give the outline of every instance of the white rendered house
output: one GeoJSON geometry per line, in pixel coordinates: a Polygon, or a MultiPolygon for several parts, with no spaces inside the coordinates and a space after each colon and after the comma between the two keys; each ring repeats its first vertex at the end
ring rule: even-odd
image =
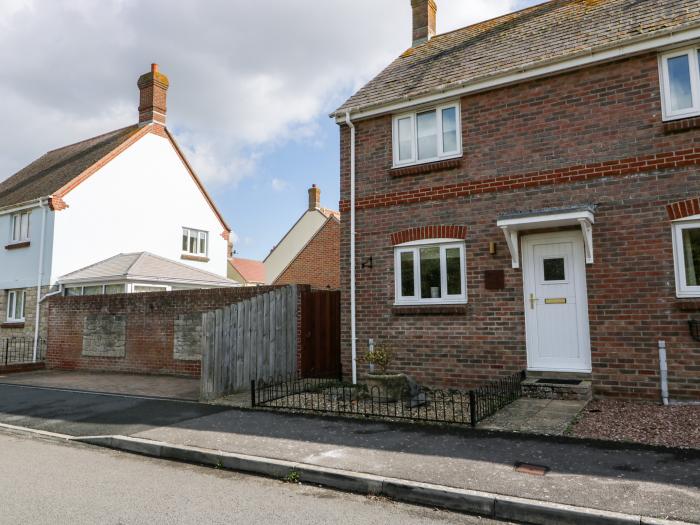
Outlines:
{"type": "Polygon", "coordinates": [[[165,125],[168,80],[154,63],[150,72],[139,77],[140,102],[138,123],[74,144],[48,152],[0,184],[0,338],[12,335],[36,335],[39,325],[39,304],[46,295],[59,292],[58,278],[122,253],[147,252],[226,279],[228,265],[230,229],[165,125]]]}

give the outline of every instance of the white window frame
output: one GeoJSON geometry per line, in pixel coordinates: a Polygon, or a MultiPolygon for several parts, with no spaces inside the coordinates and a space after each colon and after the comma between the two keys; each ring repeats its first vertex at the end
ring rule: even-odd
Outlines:
{"type": "Polygon", "coordinates": [[[673,223],[672,235],[674,258],[675,277],[676,285],[676,294],[678,298],[700,297],[700,286],[690,286],[686,285],[686,272],[684,248],[682,235],[683,229],[700,228],[700,215],[696,215],[691,217],[677,221],[673,223]]]}
{"type": "Polygon", "coordinates": [[[660,84],[662,107],[662,120],[667,121],[675,120],[700,115],[700,65],[698,57],[700,46],[696,45],[689,48],[678,49],[659,55],[659,66],[660,84]],[[691,93],[693,101],[693,107],[673,111],[670,98],[670,77],[668,73],[668,60],[676,57],[688,55],[689,59],[690,76],[691,84],[691,93]]]}
{"type": "Polygon", "coordinates": [[[431,239],[427,240],[415,241],[394,246],[395,290],[395,305],[419,305],[442,304],[466,304],[468,299],[467,292],[466,269],[466,253],[464,240],[456,239],[431,239]],[[421,284],[420,279],[420,248],[440,247],[441,285],[441,297],[436,299],[420,297],[421,284]],[[446,252],[450,248],[460,248],[460,267],[461,293],[456,295],[447,295],[446,252]],[[401,296],[401,253],[413,252],[414,296],[401,296]]]}
{"type": "Polygon", "coordinates": [[[31,210],[24,210],[11,214],[10,219],[10,239],[11,243],[18,243],[30,241],[30,222],[31,210]],[[18,220],[20,223],[19,230],[19,234],[15,236],[15,224],[18,220]],[[23,232],[22,223],[23,217],[26,217],[26,228],[23,232]]]}
{"type": "Polygon", "coordinates": [[[26,306],[26,291],[22,290],[10,290],[7,294],[6,319],[8,323],[21,323],[25,322],[26,306]],[[16,306],[18,297],[21,297],[22,304],[20,317],[15,317],[16,306]]]}
{"type": "Polygon", "coordinates": [[[459,101],[441,105],[424,108],[414,111],[393,116],[392,127],[393,163],[393,167],[397,168],[411,165],[422,164],[462,157],[461,107],[459,101]],[[418,159],[418,148],[417,115],[434,110],[436,114],[437,148],[438,156],[425,159],[418,159]],[[453,152],[444,152],[442,119],[442,113],[444,109],[455,108],[456,119],[457,150],[453,152]],[[410,159],[402,161],[399,158],[399,121],[407,118],[410,118],[412,133],[412,154],[410,159]]]}
{"type": "Polygon", "coordinates": [[[186,227],[182,227],[182,234],[180,238],[180,244],[186,231],[188,236],[187,249],[181,252],[185,255],[189,255],[203,257],[208,257],[209,241],[209,232],[202,230],[186,227]],[[189,240],[195,233],[197,240],[195,253],[189,250],[190,243],[189,240]],[[205,236],[205,250],[203,254],[199,249],[201,238],[201,234],[205,236]]]}
{"type": "MultiPolygon", "coordinates": [[[[70,297],[85,296],[85,288],[90,287],[101,287],[102,289],[101,293],[96,295],[106,295],[106,287],[114,285],[117,286],[122,286],[123,290],[121,293],[128,293],[128,287],[127,283],[119,282],[110,282],[106,283],[85,284],[77,285],[72,285],[68,284],[63,286],[63,296],[70,297]],[[75,295],[68,295],[68,289],[76,289],[80,290],[80,293],[75,295]]],[[[115,294],[109,294],[112,295],[117,295],[115,294]]]]}

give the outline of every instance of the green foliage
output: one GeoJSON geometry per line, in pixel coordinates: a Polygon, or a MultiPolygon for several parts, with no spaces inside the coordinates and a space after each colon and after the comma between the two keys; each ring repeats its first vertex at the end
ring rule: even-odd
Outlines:
{"type": "Polygon", "coordinates": [[[300,483],[301,477],[301,476],[299,472],[295,470],[291,470],[282,480],[288,483],[294,483],[296,484],[300,483]]]}
{"type": "Polygon", "coordinates": [[[390,346],[386,344],[375,344],[373,351],[367,351],[359,360],[362,362],[375,365],[380,369],[382,374],[386,374],[389,366],[393,360],[394,352],[390,346]]]}

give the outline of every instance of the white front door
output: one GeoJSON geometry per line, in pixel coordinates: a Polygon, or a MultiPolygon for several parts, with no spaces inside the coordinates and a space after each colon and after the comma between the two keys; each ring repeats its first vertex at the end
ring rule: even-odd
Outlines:
{"type": "Polygon", "coordinates": [[[528,370],[591,372],[591,362],[584,247],[581,231],[530,235],[522,237],[523,275],[528,366],[528,370]]]}

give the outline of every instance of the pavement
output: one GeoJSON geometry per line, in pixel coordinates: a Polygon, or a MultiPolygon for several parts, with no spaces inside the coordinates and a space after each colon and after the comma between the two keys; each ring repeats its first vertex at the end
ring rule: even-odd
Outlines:
{"type": "Polygon", "coordinates": [[[37,386],[93,392],[98,392],[173,399],[197,401],[199,397],[200,380],[183,377],[129,374],[101,372],[67,371],[53,370],[43,370],[23,373],[0,374],[0,384],[8,384],[37,386]]]}
{"type": "MultiPolygon", "coordinates": [[[[434,487],[442,487],[442,493],[472,491],[543,502],[551,506],[569,505],[579,508],[622,513],[638,517],[629,521],[598,521],[602,523],[640,523],[639,515],[700,523],[700,452],[583,441],[558,437],[535,436],[461,428],[385,423],[375,421],[299,416],[182,402],[52,390],[15,385],[0,385],[0,423],[40,429],[75,436],[120,435],[165,457],[164,449],[190,450],[190,455],[169,455],[205,463],[220,453],[255,459],[259,463],[277,464],[281,470],[292,464],[313,470],[332,469],[333,476],[350,475],[391,486],[387,479],[411,483],[414,496],[418,487],[435,495],[434,487]],[[546,466],[549,470],[543,477],[516,471],[514,465],[519,462],[546,466]]],[[[112,447],[119,439],[107,443],[112,447]]]]}
{"type": "Polygon", "coordinates": [[[324,489],[314,486],[293,484],[224,470],[164,461],[93,447],[61,444],[38,439],[27,439],[0,434],[4,476],[0,476],[0,491],[3,495],[1,523],[44,524],[115,524],[137,523],[160,524],[210,524],[255,523],[288,525],[293,522],[314,525],[346,522],[346,516],[352,516],[352,523],[360,525],[477,525],[497,525],[493,521],[363,496],[324,489]]]}
{"type": "Polygon", "coordinates": [[[493,415],[476,425],[482,429],[552,435],[563,435],[575,417],[581,412],[588,402],[584,400],[559,400],[520,398],[500,410],[493,415]]]}

